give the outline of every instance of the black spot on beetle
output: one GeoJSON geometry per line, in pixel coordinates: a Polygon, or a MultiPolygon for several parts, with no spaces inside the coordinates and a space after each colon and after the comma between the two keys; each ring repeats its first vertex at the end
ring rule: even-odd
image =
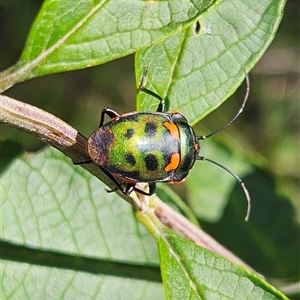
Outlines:
{"type": "Polygon", "coordinates": [[[125,158],[127,162],[128,163],[133,166],[136,164],[136,161],[133,155],[129,153],[127,154],[126,154],[125,158]]]}
{"type": "Polygon", "coordinates": [[[156,135],[157,129],[157,125],[155,123],[151,122],[147,122],[145,125],[145,134],[147,137],[151,137],[156,135]]]}
{"type": "Polygon", "coordinates": [[[124,136],[126,137],[124,138],[130,139],[134,134],[135,133],[134,129],[130,128],[132,129],[127,129],[127,130],[124,136]]]}
{"type": "Polygon", "coordinates": [[[158,166],[158,161],[155,155],[151,154],[148,154],[145,158],[144,160],[146,165],[147,170],[149,171],[153,171],[157,170],[158,166]]]}

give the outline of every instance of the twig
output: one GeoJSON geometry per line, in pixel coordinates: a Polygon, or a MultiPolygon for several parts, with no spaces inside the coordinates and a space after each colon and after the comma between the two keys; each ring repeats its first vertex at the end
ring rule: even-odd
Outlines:
{"type": "MultiPolygon", "coordinates": [[[[75,129],[55,116],[41,109],[5,96],[0,95],[0,122],[35,136],[46,143],[51,145],[62,152],[73,161],[83,161],[89,157],[86,149],[87,139],[75,129]]],[[[179,234],[206,248],[227,258],[236,263],[248,268],[250,267],[204,232],[163,202],[155,194],[151,198],[151,208],[156,217],[166,226],[170,228],[179,234]]],[[[141,211],[145,210],[145,205],[149,200],[145,200],[145,196],[137,194],[133,192],[129,197],[120,192],[120,197],[131,203],[136,211],[141,211]]],[[[83,164],[81,166],[109,186],[109,188],[114,189],[116,185],[94,164],[83,164]]]]}

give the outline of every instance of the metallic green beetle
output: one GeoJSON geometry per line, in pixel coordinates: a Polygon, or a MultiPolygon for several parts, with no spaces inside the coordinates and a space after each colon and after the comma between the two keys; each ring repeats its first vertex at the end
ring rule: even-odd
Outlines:
{"type": "Polygon", "coordinates": [[[247,89],[242,106],[234,118],[222,127],[206,136],[197,136],[185,117],[179,112],[165,112],[165,106],[164,99],[155,93],[144,87],[144,83],[149,68],[145,68],[145,71],[140,82],[139,90],[148,94],[159,100],[159,102],[156,112],[131,112],[120,115],[115,111],[107,107],[102,110],[99,128],[91,134],[88,140],[88,151],[90,159],[76,164],[93,162],[97,164],[106,175],[114,181],[117,187],[114,191],[118,189],[128,196],[133,190],[144,195],[152,195],[155,191],[157,182],[176,183],[180,183],[185,179],[196,160],[206,160],[224,169],[228,172],[239,182],[243,189],[248,202],[247,219],[250,211],[250,197],[245,185],[239,177],[223,166],[216,162],[206,158],[200,155],[200,140],[203,140],[221,131],[231,124],[242,113],[249,94],[249,80],[246,74],[247,89]],[[137,182],[147,182],[150,189],[146,192],[136,187],[137,182]],[[104,124],[104,119],[105,115],[109,116],[112,120],[104,124]]]}

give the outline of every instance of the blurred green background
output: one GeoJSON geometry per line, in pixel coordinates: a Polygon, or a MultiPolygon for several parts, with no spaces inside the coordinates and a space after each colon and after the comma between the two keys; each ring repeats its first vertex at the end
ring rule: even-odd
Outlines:
{"type": "MultiPolygon", "coordinates": [[[[299,59],[300,45],[300,12],[298,0],[291,0],[287,2],[284,16],[276,37],[270,47],[255,68],[250,72],[251,88],[250,97],[247,104],[246,110],[239,120],[226,130],[226,136],[231,135],[242,147],[250,158],[257,162],[275,179],[277,192],[290,205],[294,207],[298,225],[300,221],[300,181],[299,177],[300,163],[300,89],[299,85],[300,75],[300,63],[299,59]]],[[[51,75],[31,80],[17,85],[4,93],[14,98],[34,105],[56,115],[87,136],[97,128],[102,107],[110,106],[120,113],[135,110],[136,85],[134,75],[134,57],[130,56],[100,66],[78,71],[51,75]]],[[[20,55],[30,27],[43,1],[24,0],[20,1],[13,1],[3,0],[0,10],[1,71],[15,63],[20,55]]],[[[237,109],[237,102],[241,102],[246,91],[242,87],[234,96],[237,101],[228,101],[217,110],[202,121],[201,125],[212,130],[218,128],[233,116],[237,109]]],[[[12,139],[20,142],[26,151],[35,151],[44,146],[42,142],[29,135],[7,127],[0,125],[1,135],[1,140],[12,139]]],[[[293,242],[299,246],[300,242],[299,231],[292,233],[287,226],[286,238],[297,239],[293,242]]],[[[203,224],[214,236],[221,235],[220,228],[203,224]]],[[[278,226],[284,226],[278,218],[278,226]]],[[[238,243],[239,237],[231,244],[238,243]]],[[[200,127],[196,132],[201,132],[200,127]]]]}

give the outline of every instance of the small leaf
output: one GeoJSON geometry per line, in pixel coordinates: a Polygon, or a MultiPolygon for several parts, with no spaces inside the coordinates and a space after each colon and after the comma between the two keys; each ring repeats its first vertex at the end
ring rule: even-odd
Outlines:
{"type": "Polygon", "coordinates": [[[158,239],[162,275],[166,293],[166,298],[174,300],[179,299],[233,299],[237,300],[254,299],[287,299],[284,295],[267,283],[259,276],[215,254],[210,251],[200,247],[189,241],[177,235],[168,229],[165,229],[162,235],[158,239]]]}

